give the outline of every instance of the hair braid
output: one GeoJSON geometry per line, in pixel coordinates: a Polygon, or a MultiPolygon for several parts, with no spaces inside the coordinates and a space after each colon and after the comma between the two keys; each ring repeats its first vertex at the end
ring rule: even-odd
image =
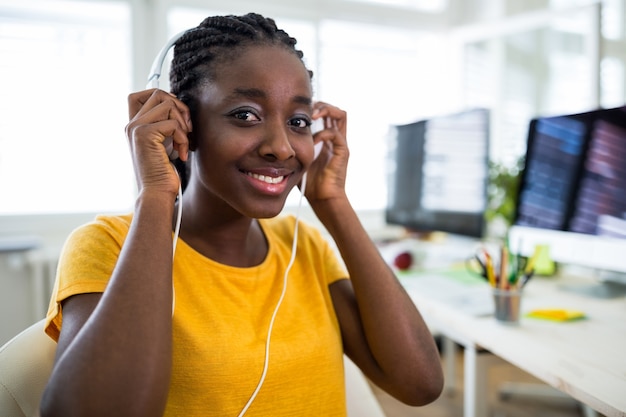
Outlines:
{"type": "MultiPolygon", "coordinates": [[[[299,59],[303,59],[303,53],[295,47],[297,40],[277,27],[274,20],[254,13],[250,13],[242,16],[216,16],[208,17],[196,27],[189,30],[175,44],[174,55],[170,72],[170,84],[171,92],[183,99],[192,96],[195,88],[206,81],[210,81],[213,77],[214,64],[233,58],[241,47],[246,47],[252,45],[281,45],[296,55],[299,59]]],[[[313,72],[309,71],[311,78],[313,72]]]]}

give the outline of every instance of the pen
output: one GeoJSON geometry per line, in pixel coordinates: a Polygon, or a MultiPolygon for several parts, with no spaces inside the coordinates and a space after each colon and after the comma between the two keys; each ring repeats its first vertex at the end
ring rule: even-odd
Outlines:
{"type": "Polygon", "coordinates": [[[516,286],[519,282],[522,276],[525,265],[524,260],[521,254],[522,246],[522,240],[520,239],[517,247],[517,251],[513,259],[515,264],[513,268],[512,267],[512,272],[509,281],[510,284],[516,286]]]}
{"type": "Polygon", "coordinates": [[[510,255],[511,262],[509,275],[508,278],[508,283],[513,286],[518,282],[520,275],[520,258],[519,254],[515,254],[517,255],[510,255]]]}
{"type": "Polygon", "coordinates": [[[483,249],[485,256],[486,261],[485,262],[485,266],[488,280],[492,287],[496,287],[496,282],[494,270],[493,261],[486,249],[483,249]]]}
{"type": "Polygon", "coordinates": [[[524,273],[524,274],[521,279],[518,287],[520,288],[520,289],[524,287],[528,281],[532,278],[534,274],[534,270],[530,270],[528,273],[524,273]]]}
{"type": "Polygon", "coordinates": [[[482,274],[481,274],[484,278],[488,278],[487,269],[484,262],[481,259],[477,253],[474,256],[475,259],[478,263],[480,267],[482,274]]]}

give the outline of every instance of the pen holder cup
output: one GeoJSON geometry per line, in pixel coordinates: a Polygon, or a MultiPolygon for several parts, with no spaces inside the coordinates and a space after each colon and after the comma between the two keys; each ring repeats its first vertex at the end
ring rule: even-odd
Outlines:
{"type": "Polygon", "coordinates": [[[495,317],[498,322],[506,324],[512,324],[514,325],[519,324],[521,299],[522,295],[522,291],[517,289],[511,290],[495,289],[494,287],[493,292],[495,311],[495,317]]]}

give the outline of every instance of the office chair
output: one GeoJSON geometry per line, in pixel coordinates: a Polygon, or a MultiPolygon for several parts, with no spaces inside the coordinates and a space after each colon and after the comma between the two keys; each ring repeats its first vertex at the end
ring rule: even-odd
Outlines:
{"type": "Polygon", "coordinates": [[[30,417],[39,415],[39,403],[53,366],[56,347],[56,343],[44,333],[44,320],[40,320],[24,330],[10,340],[0,348],[0,414],[4,417],[30,417]]]}
{"type": "MultiPolygon", "coordinates": [[[[38,416],[40,399],[52,369],[57,344],[44,333],[44,320],[40,320],[17,335],[0,348],[0,416],[5,417],[29,417],[38,416]]],[[[384,413],[362,373],[348,358],[344,356],[348,415],[356,417],[384,417],[384,413]]]]}

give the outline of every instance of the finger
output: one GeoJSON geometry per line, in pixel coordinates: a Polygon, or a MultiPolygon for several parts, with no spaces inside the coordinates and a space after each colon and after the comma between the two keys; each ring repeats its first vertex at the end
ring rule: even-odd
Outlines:
{"type": "Polygon", "coordinates": [[[144,90],[136,92],[129,94],[128,98],[129,120],[132,120],[137,114],[147,101],[152,95],[155,90],[151,89],[149,90],[144,90]]]}
{"type": "Polygon", "coordinates": [[[322,102],[316,102],[314,105],[313,119],[325,118],[325,128],[327,129],[338,128],[341,133],[345,135],[347,130],[347,113],[343,110],[335,106],[322,102]]]}
{"type": "Polygon", "coordinates": [[[177,150],[177,156],[183,160],[187,160],[189,146],[187,136],[190,131],[191,123],[188,118],[189,115],[187,106],[181,103],[182,107],[177,105],[177,100],[173,96],[158,90],[153,90],[152,94],[148,96],[146,93],[141,92],[133,97],[134,103],[143,103],[143,105],[133,119],[129,124],[130,131],[134,126],[147,125],[153,125],[165,120],[171,120],[176,122],[177,129],[172,134],[171,124],[159,124],[158,126],[167,126],[169,130],[161,132],[162,136],[158,139],[163,142],[169,137],[169,143],[165,147],[169,146],[168,154],[173,150],[177,150]],[[181,114],[182,109],[185,114],[181,114]]]}
{"type": "MultiPolygon", "coordinates": [[[[129,94],[129,119],[131,120],[136,117],[140,117],[146,114],[155,108],[167,109],[167,117],[170,118],[172,114],[180,118],[181,125],[185,125],[190,132],[192,128],[190,113],[188,106],[172,94],[158,89],[151,89],[129,94]]],[[[163,117],[163,113],[155,113],[161,115],[158,117],[163,117]]]]}
{"type": "Polygon", "coordinates": [[[187,135],[181,134],[180,130],[177,129],[173,135],[174,136],[166,136],[163,140],[163,147],[165,148],[169,158],[174,159],[178,158],[185,162],[188,158],[189,146],[189,140],[187,135]]]}
{"type": "Polygon", "coordinates": [[[330,104],[322,101],[314,102],[314,113],[317,112],[326,116],[330,116],[334,118],[339,118],[345,116],[345,111],[336,106],[330,104]]]}
{"type": "Polygon", "coordinates": [[[181,159],[186,160],[189,147],[189,143],[187,135],[181,128],[177,120],[170,119],[150,124],[141,124],[130,127],[128,135],[134,149],[143,145],[141,143],[148,144],[153,143],[158,144],[164,153],[167,154],[164,142],[167,138],[171,138],[174,147],[178,152],[181,159]]]}
{"type": "Polygon", "coordinates": [[[137,122],[147,124],[154,123],[166,120],[176,120],[181,130],[183,130],[186,134],[190,132],[191,123],[186,116],[180,112],[178,107],[171,101],[165,101],[155,107],[148,109],[144,106],[140,113],[136,116],[137,122]]]}
{"type": "MultiPolygon", "coordinates": [[[[188,157],[189,147],[189,140],[187,134],[178,134],[173,137],[173,145],[178,154],[178,157],[183,161],[187,161],[188,157]]],[[[181,131],[176,131],[179,132],[181,131]]]]}

